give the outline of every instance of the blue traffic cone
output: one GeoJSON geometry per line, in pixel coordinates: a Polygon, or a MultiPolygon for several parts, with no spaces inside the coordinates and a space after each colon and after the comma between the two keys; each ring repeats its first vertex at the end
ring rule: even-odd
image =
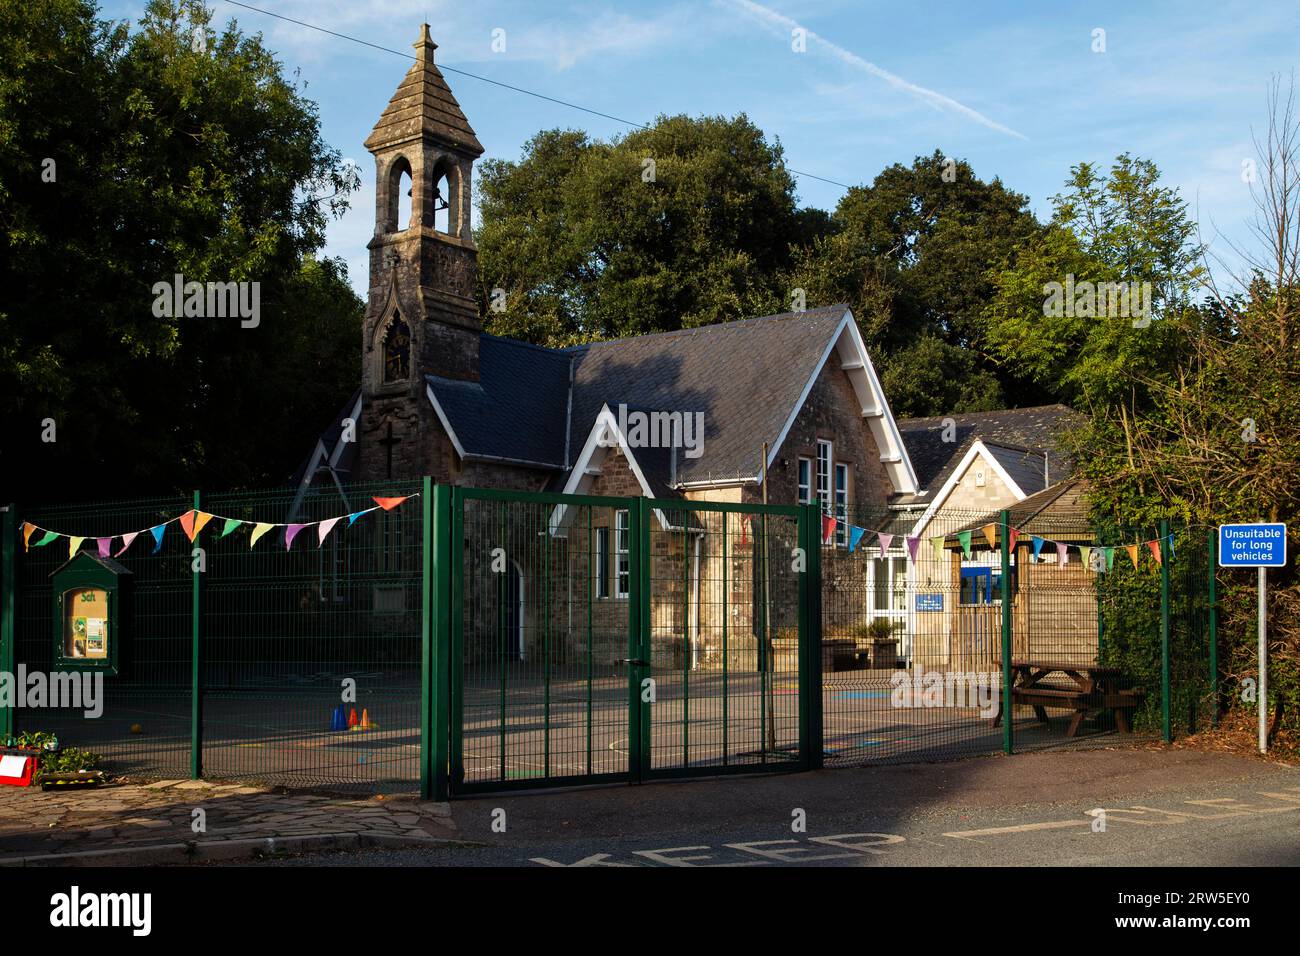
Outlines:
{"type": "Polygon", "coordinates": [[[347,719],[343,705],[339,704],[334,710],[331,719],[330,732],[344,731],[348,730],[347,719]]]}

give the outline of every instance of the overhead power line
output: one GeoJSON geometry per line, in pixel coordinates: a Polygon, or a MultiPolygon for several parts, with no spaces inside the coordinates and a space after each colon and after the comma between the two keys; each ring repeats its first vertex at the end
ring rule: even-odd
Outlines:
{"type": "MultiPolygon", "coordinates": [[[[642,130],[650,130],[650,126],[521,87],[439,63],[438,68],[443,71],[466,77],[561,106],[642,130]]],[[[266,10],[235,0],[224,0],[229,4],[331,36],[414,61],[415,57],[410,54],[346,34],[324,28],[311,23],[266,10]]],[[[816,180],[845,189],[851,188],[848,184],[788,167],[788,171],[797,176],[816,180]]]]}

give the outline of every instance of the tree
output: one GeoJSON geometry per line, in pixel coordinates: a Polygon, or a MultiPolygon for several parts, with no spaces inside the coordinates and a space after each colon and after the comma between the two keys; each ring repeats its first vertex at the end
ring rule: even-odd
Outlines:
{"type": "Polygon", "coordinates": [[[1038,227],[1024,199],[995,180],[987,183],[977,178],[969,165],[938,152],[916,159],[910,167],[896,164],[882,171],[869,186],[849,189],[832,216],[835,229],[797,252],[790,284],[805,289],[811,303],[843,301],[851,305],[885,382],[896,415],[921,415],[1000,408],[1011,394],[1030,405],[1041,396],[1025,392],[1014,369],[997,366],[986,353],[981,315],[991,291],[990,271],[1006,262],[1016,244],[1036,234],[1038,227]]]}
{"type": "MultiPolygon", "coordinates": [[[[1085,473],[1091,478],[1096,508],[1130,524],[1150,524],[1156,517],[1174,516],[1204,530],[1226,522],[1263,519],[1295,526],[1300,522],[1300,401],[1300,208],[1300,118],[1296,114],[1294,84],[1287,90],[1276,80],[1269,90],[1269,128],[1257,145],[1261,178],[1251,189],[1256,202],[1255,247],[1238,249],[1246,268],[1223,282],[1205,261],[1191,266],[1169,259],[1159,269],[1181,268],[1208,289],[1207,301],[1185,309],[1175,327],[1183,339],[1173,359],[1151,369],[1148,364],[1121,364],[1123,388],[1146,399],[1141,403],[1097,408],[1086,437],[1085,473]]],[[[1295,562],[1273,574],[1269,608],[1271,687],[1276,727],[1300,728],[1300,581],[1295,562]]],[[[1222,581],[1219,632],[1229,677],[1255,676],[1253,582],[1238,577],[1222,581]]]]}
{"type": "Polygon", "coordinates": [[[1200,248],[1191,240],[1196,228],[1177,192],[1159,184],[1159,171],[1153,163],[1123,154],[1104,177],[1088,162],[1073,167],[1064,192],[1052,198],[1054,213],[1050,224],[1017,247],[1008,265],[993,277],[993,289],[983,316],[987,345],[1002,366],[1017,369],[1037,387],[1055,392],[1061,400],[1076,404],[1114,404],[1127,394],[1132,405],[1134,377],[1165,375],[1178,367],[1187,354],[1183,319],[1200,275],[1200,248]]]}
{"type": "Polygon", "coordinates": [[[780,143],[769,144],[759,130],[742,114],[734,118],[662,116],[651,127],[608,142],[594,141],[583,132],[554,130],[539,133],[525,147],[520,161],[484,161],[477,181],[481,224],[477,233],[481,290],[488,331],[553,346],[691,327],[775,312],[790,306],[779,276],[790,260],[790,248],[824,229],[824,217],[796,209],[793,178],[785,167],[780,143]]]}
{"type": "Polygon", "coordinates": [[[359,179],[321,139],[316,111],[257,36],[245,36],[233,22],[215,31],[201,3],[151,0],[137,30],[100,20],[88,0],[0,0],[0,289],[0,412],[7,426],[0,447],[7,495],[40,499],[187,488],[199,483],[283,480],[305,453],[312,433],[354,385],[355,371],[340,360],[354,355],[360,332],[360,303],[348,287],[342,263],[314,260],[330,216],[340,213],[359,179]],[[158,317],[154,287],[179,274],[187,281],[258,282],[261,313],[257,327],[242,327],[238,319],[158,317]],[[57,441],[42,441],[52,421],[57,441]]]}

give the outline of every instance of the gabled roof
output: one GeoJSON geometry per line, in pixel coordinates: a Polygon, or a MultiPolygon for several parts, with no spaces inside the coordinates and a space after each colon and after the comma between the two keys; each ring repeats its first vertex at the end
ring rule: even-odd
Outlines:
{"type": "Polygon", "coordinates": [[[1056,405],[899,420],[898,426],[916,471],[920,487],[933,495],[945,484],[976,438],[981,439],[986,447],[1012,475],[1037,472],[1038,478],[1021,487],[1027,493],[1044,487],[1042,476],[1045,452],[1048,485],[1072,473],[1072,464],[1061,442],[1063,432],[1082,423],[1082,415],[1065,405],[1056,405]],[[950,418],[955,425],[953,441],[944,441],[945,426],[950,418]]]}
{"type": "MultiPolygon", "coordinates": [[[[1020,540],[1027,540],[1026,535],[1037,535],[1061,539],[1089,541],[1095,537],[1091,524],[1087,499],[1089,485],[1085,479],[1071,478],[1056,483],[1008,507],[1010,526],[1021,534],[1020,540]]],[[[991,523],[997,524],[1000,520],[1000,512],[991,512],[985,516],[948,533],[945,540],[945,547],[959,547],[956,536],[965,531],[979,530],[991,523]]]]}
{"type": "MultiPolygon", "coordinates": [[[[769,468],[779,457],[782,443],[822,371],[833,357],[851,383],[863,420],[871,430],[896,491],[914,492],[917,484],[906,449],[850,309],[842,304],[823,308],[555,350],[483,334],[479,340],[479,381],[426,376],[426,393],[457,454],[463,458],[506,463],[552,471],[550,490],[565,488],[573,469],[588,466],[580,459],[602,409],[690,415],[702,414],[703,444],[696,458],[681,449],[636,448],[636,458],[655,494],[670,493],[695,484],[758,481],[763,444],[769,445],[769,468]]],[[[306,478],[330,455],[341,414],[318,447],[306,478]]]]}
{"type": "Polygon", "coordinates": [[[434,60],[436,45],[430,37],[428,24],[422,24],[420,37],[414,45],[417,51],[416,60],[399,86],[364,144],[371,151],[403,142],[418,139],[425,134],[475,156],[481,155],[484,150],[434,60]]]}
{"type": "Polygon", "coordinates": [[[589,433],[602,406],[627,406],[668,412],[703,413],[704,451],[698,458],[677,457],[675,475],[677,485],[758,479],[764,442],[769,446],[769,465],[777,459],[780,446],[823,366],[837,348],[897,486],[906,488],[912,480],[911,468],[881,388],[847,305],[839,305],[575,347],[566,351],[575,356],[571,432],[575,437],[589,433]]]}
{"type": "Polygon", "coordinates": [[[775,443],[807,380],[821,360],[846,310],[843,305],[573,347],[569,351],[575,358],[573,434],[586,436],[604,405],[616,409],[619,404],[663,411],[703,412],[705,436],[704,454],[699,459],[678,461],[681,482],[751,478],[760,474],[762,442],[775,443]]]}

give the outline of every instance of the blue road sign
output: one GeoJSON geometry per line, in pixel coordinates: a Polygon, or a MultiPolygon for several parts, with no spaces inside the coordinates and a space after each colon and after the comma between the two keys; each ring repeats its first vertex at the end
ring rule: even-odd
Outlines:
{"type": "Polygon", "coordinates": [[[1219,526],[1218,564],[1222,567],[1285,567],[1287,559],[1286,524],[1250,524],[1232,524],[1219,526]]]}

